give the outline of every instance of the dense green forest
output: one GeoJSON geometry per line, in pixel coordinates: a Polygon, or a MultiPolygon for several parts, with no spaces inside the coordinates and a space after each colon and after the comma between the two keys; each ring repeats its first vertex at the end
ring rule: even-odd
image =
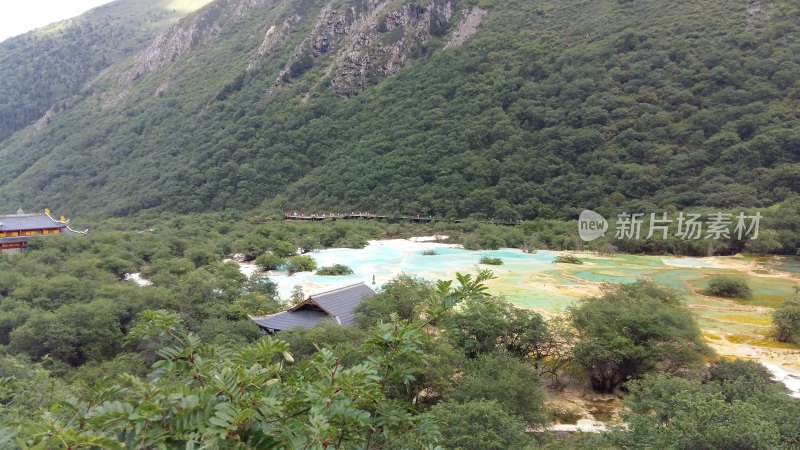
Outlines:
{"type": "MultiPolygon", "coordinates": [[[[222,448],[444,448],[459,449],[587,448],[792,448],[800,443],[800,401],[789,396],[764,368],[752,362],[720,360],[705,344],[692,314],[674,293],[646,281],[617,287],[573,307],[563,315],[547,318],[486,294],[489,270],[435,283],[402,274],[357,307],[357,326],[345,327],[330,323],[264,337],[246,315],[271,313],[286,307],[271,281],[261,273],[245,279],[234,262],[221,262],[224,255],[278,253],[285,247],[361,246],[366,238],[399,236],[438,229],[361,222],[329,224],[275,222],[257,225],[235,216],[212,215],[186,217],[114,219],[101,222],[102,231],[83,237],[54,236],[32,240],[31,250],[18,254],[0,253],[0,438],[2,448],[166,448],[212,445],[222,448]],[[613,428],[609,433],[562,436],[541,431],[541,427],[570,413],[548,407],[543,389],[577,382],[592,386],[595,391],[625,393],[627,427],[613,428]],[[122,278],[128,272],[139,271],[153,284],[144,287],[122,278]]],[[[790,323],[797,300],[790,300],[781,323],[790,323]]],[[[481,230],[477,224],[473,229],[451,230],[467,239],[481,230]]]]}
{"type": "Polygon", "coordinates": [[[278,209],[368,209],[386,212],[513,218],[574,218],[583,207],[605,214],[696,206],[727,208],[770,207],[799,190],[798,82],[800,78],[798,4],[790,2],[699,1],[455,1],[448,3],[455,14],[443,20],[443,2],[412,12],[405,2],[389,2],[379,11],[359,1],[309,2],[218,2],[181,21],[181,30],[194,37],[187,52],[161,55],[175,59],[158,70],[141,72],[128,84],[120,83],[114,70],[91,85],[111,105],[90,99],[69,106],[40,131],[26,130],[0,144],[0,204],[8,208],[54,206],[76,212],[123,215],[145,209],[176,211],[246,209],[263,204],[278,209]],[[396,74],[342,75],[341,59],[348,50],[396,45],[403,61],[396,74]],[[317,22],[320,9],[328,4],[344,28],[354,27],[367,43],[360,47],[317,22]],[[461,45],[446,46],[473,6],[488,11],[473,36],[461,45]],[[343,82],[362,83],[364,90],[343,98],[339,90],[343,82]],[[274,26],[273,42],[263,37],[274,26]]]}

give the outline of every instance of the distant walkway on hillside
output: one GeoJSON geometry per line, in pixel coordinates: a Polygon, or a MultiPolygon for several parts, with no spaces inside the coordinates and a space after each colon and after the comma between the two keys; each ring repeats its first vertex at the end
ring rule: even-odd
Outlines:
{"type": "MultiPolygon", "coordinates": [[[[368,212],[332,213],[308,213],[293,211],[284,213],[285,220],[319,221],[332,220],[376,220],[396,222],[406,221],[420,223],[439,222],[444,222],[461,223],[469,219],[451,219],[439,217],[422,215],[387,215],[368,212]]],[[[496,225],[515,226],[521,224],[522,220],[510,219],[503,219],[492,218],[488,219],[477,219],[474,221],[496,225]]]]}

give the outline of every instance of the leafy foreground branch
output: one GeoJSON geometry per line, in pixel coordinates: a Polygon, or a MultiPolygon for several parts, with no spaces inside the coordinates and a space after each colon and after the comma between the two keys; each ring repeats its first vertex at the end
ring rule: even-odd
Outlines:
{"type": "MultiPolygon", "coordinates": [[[[468,275],[458,275],[458,287],[452,288],[450,282],[441,282],[430,299],[423,324],[397,320],[379,325],[359,349],[369,356],[364,362],[348,367],[329,349],[320,349],[309,359],[295,364],[287,343],[268,336],[251,345],[234,350],[206,343],[185,329],[178,314],[164,311],[145,311],[127,337],[127,342],[153,341],[163,345],[157,353],[160,358],[146,380],[130,375],[122,375],[120,384],[88,386],[82,397],[56,403],[38,420],[10,417],[14,412],[5,410],[0,439],[6,443],[14,442],[22,449],[47,448],[282,448],[387,448],[396,437],[407,435],[412,429],[415,435],[435,438],[439,432],[427,415],[419,413],[411,402],[392,397],[391,392],[396,386],[410,384],[424,367],[426,356],[422,349],[422,327],[464,300],[485,295],[484,281],[492,277],[486,270],[474,280],[468,275]]],[[[6,379],[4,387],[15,380],[6,379]]]]}

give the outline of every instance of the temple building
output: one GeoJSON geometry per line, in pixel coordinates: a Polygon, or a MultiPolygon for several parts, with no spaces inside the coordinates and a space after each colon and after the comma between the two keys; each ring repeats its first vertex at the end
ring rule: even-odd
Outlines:
{"type": "Polygon", "coordinates": [[[295,327],[311,328],[323,320],[331,320],[340,325],[352,325],[356,322],[354,310],[361,302],[366,297],[374,295],[374,291],[362,282],[357,284],[313,295],[301,303],[286,311],[266,316],[256,317],[250,319],[263,330],[270,334],[283,330],[295,327]]]}
{"type": "Polygon", "coordinates": [[[83,232],[72,230],[69,226],[69,220],[62,215],[58,220],[52,217],[49,210],[46,208],[44,212],[38,213],[26,214],[22,210],[18,210],[16,214],[10,215],[0,215],[0,251],[11,250],[20,250],[26,248],[30,236],[74,233],[77,234],[86,234],[88,230],[83,232]]]}

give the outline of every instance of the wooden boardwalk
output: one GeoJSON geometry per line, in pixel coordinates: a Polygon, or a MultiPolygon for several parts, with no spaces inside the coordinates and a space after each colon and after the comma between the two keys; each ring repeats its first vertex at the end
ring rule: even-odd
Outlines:
{"type": "MultiPolygon", "coordinates": [[[[389,215],[366,212],[334,213],[309,213],[292,211],[284,214],[285,220],[317,221],[336,220],[375,220],[399,222],[404,221],[419,223],[444,222],[460,223],[469,219],[451,219],[439,217],[420,215],[389,215]]],[[[490,218],[492,219],[474,220],[479,222],[498,225],[513,226],[521,224],[522,220],[490,218]]]]}

